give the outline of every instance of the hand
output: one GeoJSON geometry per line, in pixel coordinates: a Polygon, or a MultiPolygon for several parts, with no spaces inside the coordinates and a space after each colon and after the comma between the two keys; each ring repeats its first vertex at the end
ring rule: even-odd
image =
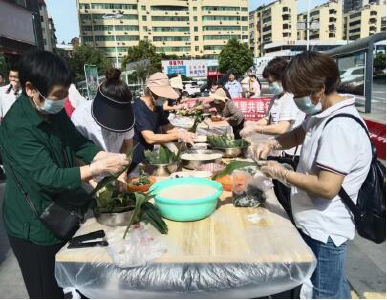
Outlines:
{"type": "Polygon", "coordinates": [[[270,140],[261,141],[251,146],[249,149],[250,154],[252,155],[255,160],[266,159],[269,154],[272,150],[276,150],[280,149],[280,145],[276,139],[268,139],[270,140]]]}
{"type": "Polygon", "coordinates": [[[188,143],[192,145],[194,145],[193,139],[194,140],[196,138],[196,134],[189,132],[186,130],[182,129],[178,129],[178,140],[183,142],[188,143]]]}
{"type": "Polygon", "coordinates": [[[90,171],[92,176],[94,177],[99,175],[110,174],[115,174],[123,170],[125,166],[129,165],[130,162],[128,160],[125,154],[121,154],[109,153],[108,154],[106,158],[99,159],[95,161],[90,164],[90,171]]]}
{"type": "Polygon", "coordinates": [[[268,161],[261,169],[262,172],[268,177],[279,180],[279,181],[286,182],[286,178],[290,170],[286,169],[283,165],[275,161],[268,161]]]}
{"type": "Polygon", "coordinates": [[[120,192],[127,192],[127,172],[123,172],[117,179],[115,183],[116,183],[116,186],[120,192]]]}

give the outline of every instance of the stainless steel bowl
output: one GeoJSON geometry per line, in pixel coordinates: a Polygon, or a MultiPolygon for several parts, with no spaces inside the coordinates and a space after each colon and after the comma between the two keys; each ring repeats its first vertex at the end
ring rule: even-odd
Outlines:
{"type": "Polygon", "coordinates": [[[177,171],[181,170],[181,162],[180,161],[167,164],[150,164],[146,162],[141,166],[140,165],[140,169],[144,171],[146,173],[153,176],[158,176],[163,177],[168,176],[177,171]]]}
{"type": "Polygon", "coordinates": [[[242,155],[245,156],[247,152],[248,146],[244,146],[245,147],[222,148],[219,148],[215,147],[212,149],[218,150],[224,153],[224,158],[235,158],[242,155]]]}
{"type": "Polygon", "coordinates": [[[185,168],[194,170],[198,169],[201,165],[211,163],[221,163],[224,153],[220,151],[214,150],[194,149],[184,151],[181,155],[182,166],[185,168]],[[202,155],[209,154],[215,154],[213,153],[219,154],[219,157],[214,159],[203,159],[199,160],[191,159],[184,159],[182,158],[184,154],[204,154],[202,155]]]}
{"type": "Polygon", "coordinates": [[[133,210],[128,211],[119,213],[99,213],[99,212],[95,210],[94,215],[98,223],[103,225],[110,226],[125,226],[129,224],[130,219],[133,212],[133,210]]]}

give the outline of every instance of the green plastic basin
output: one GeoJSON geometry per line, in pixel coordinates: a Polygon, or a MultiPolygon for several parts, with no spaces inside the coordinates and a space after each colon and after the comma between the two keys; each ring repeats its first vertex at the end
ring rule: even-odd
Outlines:
{"type": "Polygon", "coordinates": [[[217,182],[202,178],[177,178],[173,179],[170,179],[158,182],[151,187],[150,191],[155,197],[155,202],[161,213],[164,218],[175,221],[195,221],[203,219],[211,215],[217,206],[218,200],[223,191],[223,188],[221,184],[217,182]],[[201,186],[206,185],[214,187],[216,190],[213,195],[198,199],[191,200],[179,199],[167,199],[159,195],[159,192],[164,189],[169,187],[182,184],[197,185],[199,190],[201,186]]]}

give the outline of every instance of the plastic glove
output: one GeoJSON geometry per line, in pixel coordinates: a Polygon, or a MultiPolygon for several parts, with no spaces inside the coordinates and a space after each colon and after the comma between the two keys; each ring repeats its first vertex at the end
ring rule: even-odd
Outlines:
{"type": "Polygon", "coordinates": [[[178,129],[178,140],[183,142],[188,143],[192,145],[194,144],[194,139],[196,138],[196,134],[189,132],[186,130],[182,129],[178,129]]]}
{"type": "Polygon", "coordinates": [[[107,157],[102,159],[97,160],[91,163],[90,166],[90,171],[92,176],[94,177],[99,175],[108,174],[115,174],[122,170],[126,166],[130,163],[127,158],[125,154],[120,154],[108,153],[107,157]]]}
{"type": "Polygon", "coordinates": [[[261,141],[253,145],[249,148],[249,152],[252,156],[254,160],[257,160],[266,159],[269,154],[272,150],[276,150],[280,149],[280,145],[276,139],[271,139],[267,140],[261,141]]]}
{"type": "Polygon", "coordinates": [[[124,172],[117,178],[116,183],[116,187],[117,187],[119,191],[124,192],[128,191],[127,190],[127,172],[124,172]]]}
{"type": "Polygon", "coordinates": [[[276,179],[282,182],[286,182],[286,177],[290,170],[285,168],[283,165],[275,161],[268,161],[263,167],[262,165],[261,172],[262,172],[268,177],[273,178],[271,179],[276,179]]]}

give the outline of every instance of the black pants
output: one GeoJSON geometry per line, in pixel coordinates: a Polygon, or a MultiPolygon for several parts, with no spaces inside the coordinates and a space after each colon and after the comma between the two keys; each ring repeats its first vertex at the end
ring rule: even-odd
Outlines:
{"type": "Polygon", "coordinates": [[[241,123],[235,126],[233,126],[233,129],[234,139],[241,139],[240,132],[244,127],[244,119],[241,123]]]}
{"type": "Polygon", "coordinates": [[[63,299],[64,296],[63,291],[58,285],[55,278],[55,255],[61,248],[64,244],[50,245],[45,246],[41,245],[37,245],[29,241],[8,235],[11,247],[16,257],[23,276],[24,282],[30,298],[34,299],[41,298],[48,299],[46,298],[63,299]]]}

